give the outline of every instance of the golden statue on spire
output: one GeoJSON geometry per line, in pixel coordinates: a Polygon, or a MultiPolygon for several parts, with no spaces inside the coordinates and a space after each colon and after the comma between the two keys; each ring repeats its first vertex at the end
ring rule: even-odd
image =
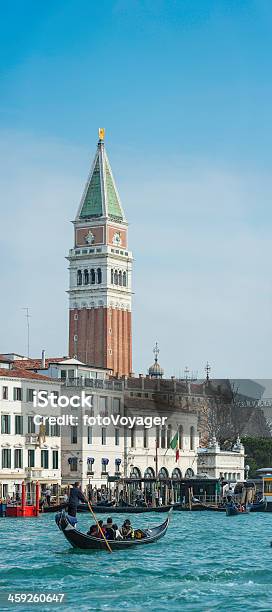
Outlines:
{"type": "Polygon", "coordinates": [[[99,128],[98,132],[99,134],[99,140],[102,141],[104,140],[105,134],[105,128],[99,128]]]}

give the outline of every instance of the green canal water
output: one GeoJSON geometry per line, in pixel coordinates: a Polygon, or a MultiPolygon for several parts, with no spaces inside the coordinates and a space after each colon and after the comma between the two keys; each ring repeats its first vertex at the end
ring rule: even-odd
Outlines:
{"type": "MultiPolygon", "coordinates": [[[[43,604],[31,605],[27,604],[12,605],[7,608],[2,602],[0,611],[14,608],[23,612],[35,609],[44,612],[58,609],[81,612],[92,610],[105,611],[178,611],[231,611],[272,610],[272,549],[269,544],[272,539],[272,514],[258,513],[235,517],[226,517],[224,513],[200,512],[175,512],[172,517],[169,529],[165,537],[156,543],[129,551],[116,552],[111,555],[105,552],[78,552],[72,549],[56,526],[53,515],[45,515],[35,519],[0,519],[0,593],[4,591],[27,592],[59,592],[67,594],[64,606],[43,604]]],[[[165,514],[131,515],[134,526],[150,526],[163,522],[165,514]]],[[[85,532],[90,522],[90,515],[79,515],[79,527],[85,532]]],[[[116,522],[121,523],[125,515],[114,515],[116,522]]]]}

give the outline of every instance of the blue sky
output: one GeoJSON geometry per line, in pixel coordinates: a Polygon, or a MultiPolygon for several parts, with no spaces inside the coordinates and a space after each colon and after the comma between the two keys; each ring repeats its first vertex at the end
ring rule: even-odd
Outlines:
{"type": "Polygon", "coordinates": [[[74,217],[96,145],[98,126],[105,126],[107,149],[130,226],[130,244],[135,256],[134,291],[134,370],[144,372],[152,360],[152,346],[157,339],[161,349],[160,359],[168,374],[182,374],[185,365],[201,376],[207,359],[211,362],[213,376],[271,377],[270,361],[272,293],[271,280],[271,139],[271,93],[272,3],[264,0],[104,1],[100,2],[62,1],[3,3],[0,30],[0,84],[1,242],[1,351],[26,352],[24,305],[31,308],[31,353],[36,356],[44,347],[48,354],[65,354],[67,350],[67,263],[64,258],[72,242],[72,228],[68,222],[74,217]]]}

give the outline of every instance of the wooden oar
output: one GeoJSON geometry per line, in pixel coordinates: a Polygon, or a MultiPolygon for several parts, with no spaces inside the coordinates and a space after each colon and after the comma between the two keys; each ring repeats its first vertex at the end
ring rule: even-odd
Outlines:
{"type": "Polygon", "coordinates": [[[109,552],[112,553],[112,550],[107,539],[106,538],[104,533],[99,524],[96,516],[94,512],[90,503],[87,498],[85,498],[89,509],[92,514],[98,528],[107,546],[109,552]]]}

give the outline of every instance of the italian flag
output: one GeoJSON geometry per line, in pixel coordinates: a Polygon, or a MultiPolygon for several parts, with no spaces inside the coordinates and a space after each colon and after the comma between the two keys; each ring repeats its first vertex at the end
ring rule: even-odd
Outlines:
{"type": "Polygon", "coordinates": [[[176,462],[178,462],[179,458],[178,438],[178,432],[176,432],[175,436],[173,438],[170,443],[170,447],[171,449],[176,451],[176,462]]]}

